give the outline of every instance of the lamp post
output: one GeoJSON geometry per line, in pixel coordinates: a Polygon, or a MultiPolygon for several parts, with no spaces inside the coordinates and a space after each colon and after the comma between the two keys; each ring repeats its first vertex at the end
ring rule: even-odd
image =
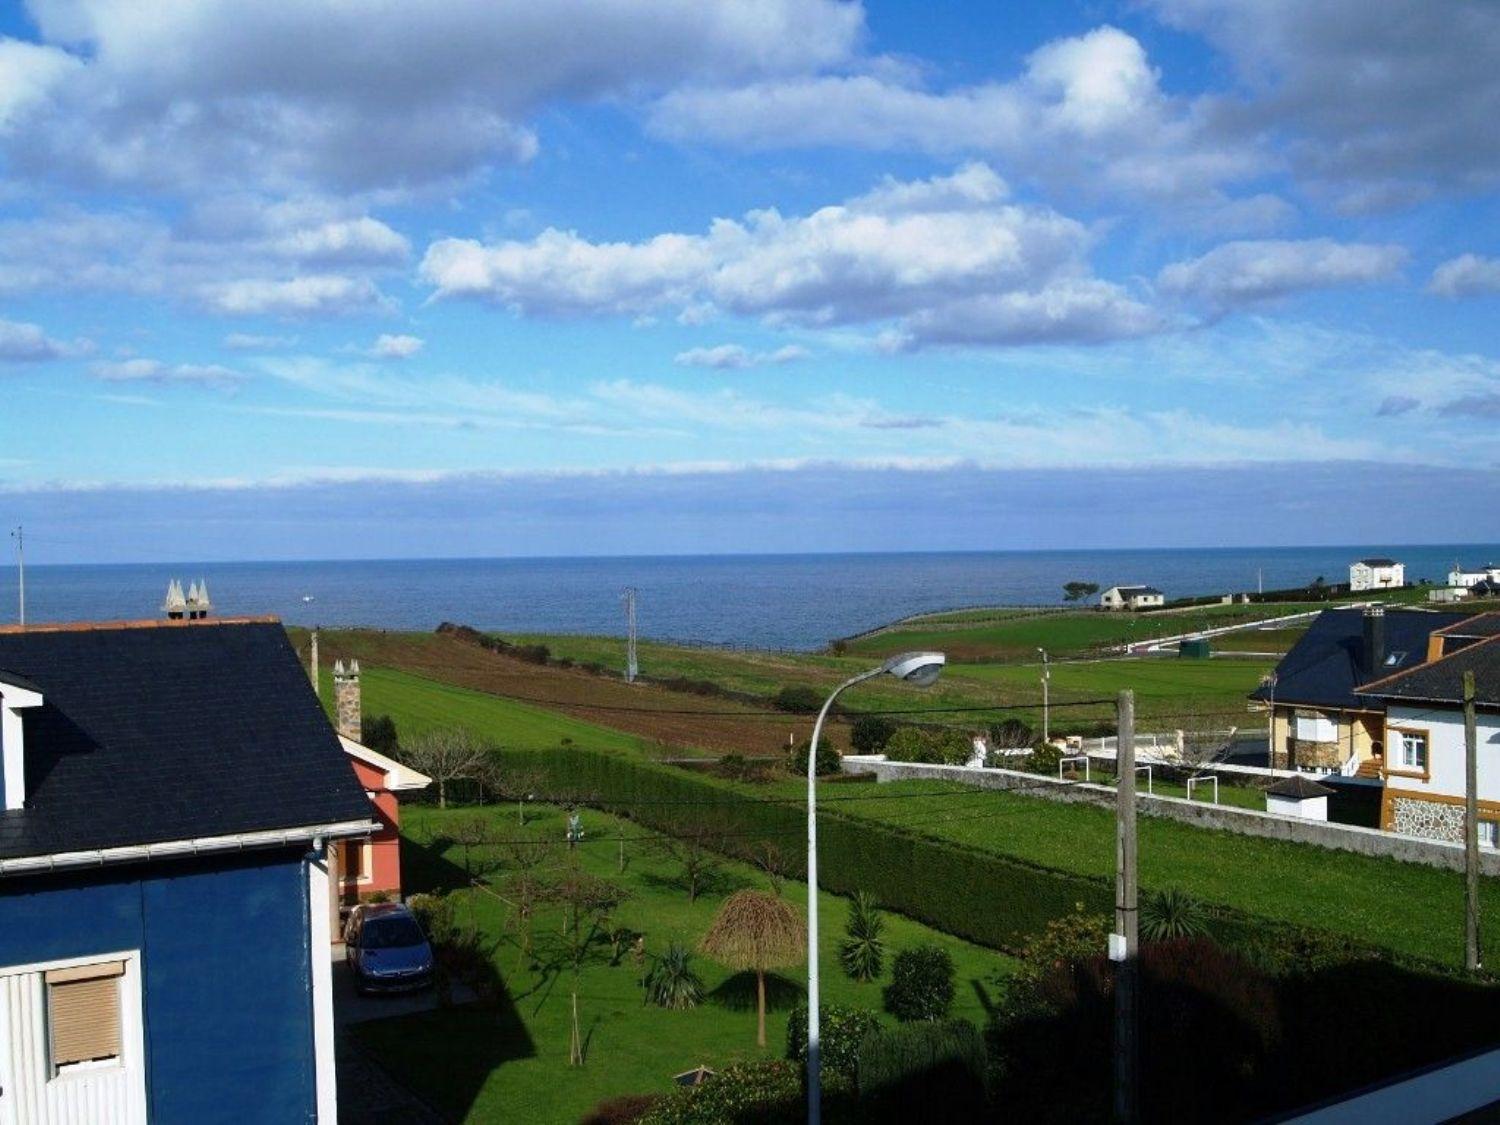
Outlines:
{"type": "Polygon", "coordinates": [[[852,677],[835,688],[823,705],[817,716],[810,745],[807,772],[807,789],[808,985],[807,1119],[810,1125],[819,1125],[821,1105],[820,1070],[820,1038],[818,936],[818,900],[815,787],[817,751],[823,725],[833,703],[843,691],[862,682],[887,674],[919,687],[928,687],[936,681],[946,661],[945,654],[937,652],[910,652],[891,657],[878,667],[852,677]]]}
{"type": "Polygon", "coordinates": [[[1049,718],[1049,692],[1050,670],[1049,656],[1045,649],[1038,646],[1037,650],[1042,656],[1043,670],[1041,680],[1043,695],[1043,743],[1050,741],[1049,718]]]}

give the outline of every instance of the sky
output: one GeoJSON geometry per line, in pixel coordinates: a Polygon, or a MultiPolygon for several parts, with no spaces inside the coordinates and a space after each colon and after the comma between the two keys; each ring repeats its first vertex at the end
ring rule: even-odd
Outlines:
{"type": "Polygon", "coordinates": [[[1099,0],[1041,5],[820,0],[424,0],[158,0],[29,0],[0,9],[0,523],[25,525],[29,558],[47,561],[1500,541],[1500,144],[1500,4],[1451,0],[1099,0]]]}

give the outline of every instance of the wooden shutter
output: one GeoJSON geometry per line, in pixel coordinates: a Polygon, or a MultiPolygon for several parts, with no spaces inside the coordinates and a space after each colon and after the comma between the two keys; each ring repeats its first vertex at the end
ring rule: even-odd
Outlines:
{"type": "Polygon", "coordinates": [[[114,961],[48,971],[45,975],[48,997],[48,1015],[53,1072],[70,1064],[119,1057],[121,1050],[121,1018],[119,981],[125,970],[124,962],[114,961]]]}

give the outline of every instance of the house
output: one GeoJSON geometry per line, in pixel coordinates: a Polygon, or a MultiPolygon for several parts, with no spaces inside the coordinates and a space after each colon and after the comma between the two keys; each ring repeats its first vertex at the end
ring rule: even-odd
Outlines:
{"type": "Polygon", "coordinates": [[[377,828],[370,806],[280,624],[273,619],[184,619],[0,629],[0,920],[0,1122],[22,1124],[336,1121],[328,866],[331,844],[366,836],[377,828]]]}
{"type": "Polygon", "coordinates": [[[1100,606],[1106,609],[1113,610],[1131,609],[1136,610],[1159,607],[1164,604],[1164,596],[1161,591],[1153,587],[1141,585],[1112,586],[1100,595],[1100,606]]]}
{"type": "Polygon", "coordinates": [[[1475,616],[1434,636],[1429,661],[1364,685],[1360,691],[1384,704],[1384,737],[1387,745],[1381,813],[1381,828],[1399,833],[1457,842],[1463,840],[1466,781],[1466,751],[1462,703],[1464,674],[1472,673],[1476,689],[1477,781],[1479,841],[1484,848],[1500,847],[1500,612],[1475,616]]]}
{"type": "MultiPolygon", "coordinates": [[[[380,827],[367,839],[352,838],[337,843],[331,863],[339,905],[346,908],[378,896],[399,900],[402,894],[399,829],[399,793],[425,789],[432,779],[361,744],[362,712],[359,662],[353,661],[334,663],[335,721],[340,744],[371,804],[371,812],[380,827]]],[[[334,926],[335,942],[342,939],[342,925],[334,926]]]]}
{"type": "Polygon", "coordinates": [[[1324,609],[1250,698],[1269,706],[1270,766],[1358,775],[1372,781],[1380,780],[1385,750],[1384,705],[1359,691],[1364,683],[1424,664],[1433,648],[1432,635],[1470,619],[1473,614],[1376,607],[1324,609]]]}
{"type": "Polygon", "coordinates": [[[1349,571],[1349,589],[1354,592],[1398,588],[1405,585],[1404,564],[1389,558],[1376,557],[1363,559],[1351,564],[1349,571]]]}
{"type": "Polygon", "coordinates": [[[1454,569],[1448,574],[1447,585],[1451,587],[1471,588],[1481,583],[1500,582],[1500,565],[1494,564],[1487,564],[1478,570],[1464,570],[1461,565],[1455,563],[1454,569]]]}

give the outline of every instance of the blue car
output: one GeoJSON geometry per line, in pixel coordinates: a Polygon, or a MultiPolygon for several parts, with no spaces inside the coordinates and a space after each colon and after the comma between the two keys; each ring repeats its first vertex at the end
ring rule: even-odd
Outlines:
{"type": "Polygon", "coordinates": [[[410,991],[432,984],[434,968],[433,951],[417,920],[405,905],[392,903],[358,905],[352,913],[346,928],[346,955],[358,992],[365,993],[410,991]]]}

